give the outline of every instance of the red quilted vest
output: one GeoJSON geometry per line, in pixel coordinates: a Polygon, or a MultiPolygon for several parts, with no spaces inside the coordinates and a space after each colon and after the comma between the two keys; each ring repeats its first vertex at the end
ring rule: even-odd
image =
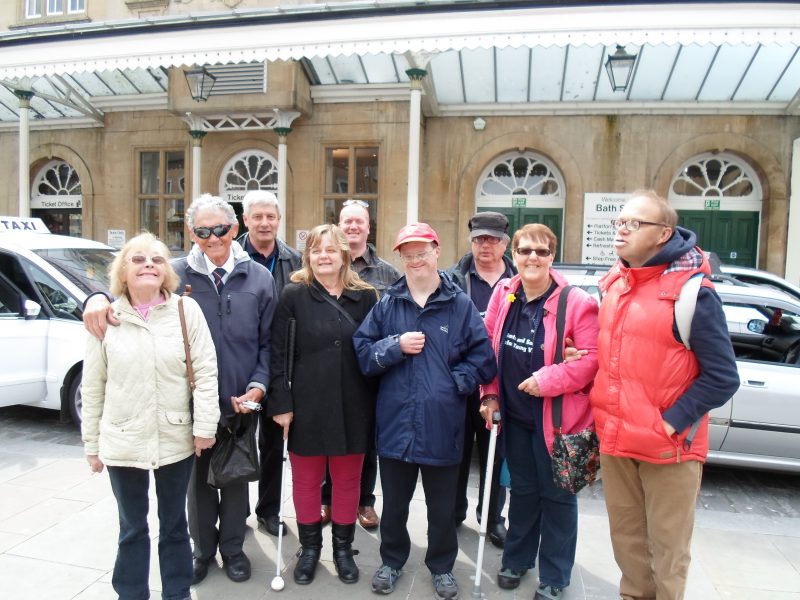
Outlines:
{"type": "Polygon", "coordinates": [[[696,356],[673,336],[674,304],[685,281],[695,273],[708,271],[707,262],[699,268],[665,273],[667,265],[629,269],[617,262],[601,284],[607,289],[599,311],[600,332],[598,342],[599,368],[591,395],[601,453],[662,464],[692,460],[704,461],[708,451],[708,416],[704,417],[690,446],[684,442],[690,428],[669,438],[663,427],[661,414],[672,405],[700,374],[696,356]]]}

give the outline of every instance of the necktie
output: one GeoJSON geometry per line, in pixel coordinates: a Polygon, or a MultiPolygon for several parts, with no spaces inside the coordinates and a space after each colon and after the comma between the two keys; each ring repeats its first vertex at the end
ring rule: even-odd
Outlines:
{"type": "Polygon", "coordinates": [[[219,267],[214,269],[213,273],[214,281],[216,288],[220,295],[224,285],[223,278],[227,271],[223,268],[219,267]]]}

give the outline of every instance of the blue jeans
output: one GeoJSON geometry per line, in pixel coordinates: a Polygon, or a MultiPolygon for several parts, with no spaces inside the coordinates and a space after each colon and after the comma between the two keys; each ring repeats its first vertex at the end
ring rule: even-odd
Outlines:
{"type": "Polygon", "coordinates": [[[511,479],[508,532],[504,548],[502,566],[519,572],[535,567],[537,551],[539,555],[539,579],[541,583],[559,588],[568,587],[575,558],[577,538],[577,499],[573,494],[557,487],[553,482],[550,456],[545,445],[543,434],[539,431],[532,431],[512,421],[506,420],[504,426],[506,457],[511,479]]]}
{"type": "MultiPolygon", "coordinates": [[[[118,550],[112,580],[113,587],[121,600],[147,600],[150,596],[149,586],[150,542],[147,518],[149,507],[148,494],[150,471],[138,468],[109,466],[108,470],[113,492],[118,504],[120,532],[118,550]]],[[[186,516],[186,501],[188,485],[194,461],[193,455],[183,460],[154,470],[158,506],[159,528],[158,548],[163,600],[185,600],[190,598],[190,587],[192,579],[192,554],[186,516]]]]}

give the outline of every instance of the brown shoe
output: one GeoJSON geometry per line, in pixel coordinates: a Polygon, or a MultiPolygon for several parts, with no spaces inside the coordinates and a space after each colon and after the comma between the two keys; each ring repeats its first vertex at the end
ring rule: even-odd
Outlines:
{"type": "Polygon", "coordinates": [[[330,505],[321,505],[321,524],[324,528],[331,520],[331,509],[330,505]]]}
{"type": "Polygon", "coordinates": [[[373,529],[379,526],[380,519],[372,506],[358,506],[358,520],[360,525],[365,529],[373,529]]]}

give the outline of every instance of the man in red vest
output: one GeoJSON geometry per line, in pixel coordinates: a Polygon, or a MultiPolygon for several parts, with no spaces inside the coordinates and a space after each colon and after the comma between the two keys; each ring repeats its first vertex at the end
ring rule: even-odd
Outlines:
{"type": "Polygon", "coordinates": [[[622,572],[620,595],[625,600],[682,600],[690,559],[690,546],[702,469],[708,450],[708,411],[724,404],[738,390],[739,378],[721,302],[708,279],[699,290],[687,348],[678,332],[673,308],[685,282],[694,274],[711,272],[694,233],[677,226],[678,214],[667,202],[652,191],[635,192],[614,221],[614,247],[619,259],[601,282],[600,333],[598,344],[599,367],[591,397],[600,445],[603,485],[615,558],[622,572]]]}

